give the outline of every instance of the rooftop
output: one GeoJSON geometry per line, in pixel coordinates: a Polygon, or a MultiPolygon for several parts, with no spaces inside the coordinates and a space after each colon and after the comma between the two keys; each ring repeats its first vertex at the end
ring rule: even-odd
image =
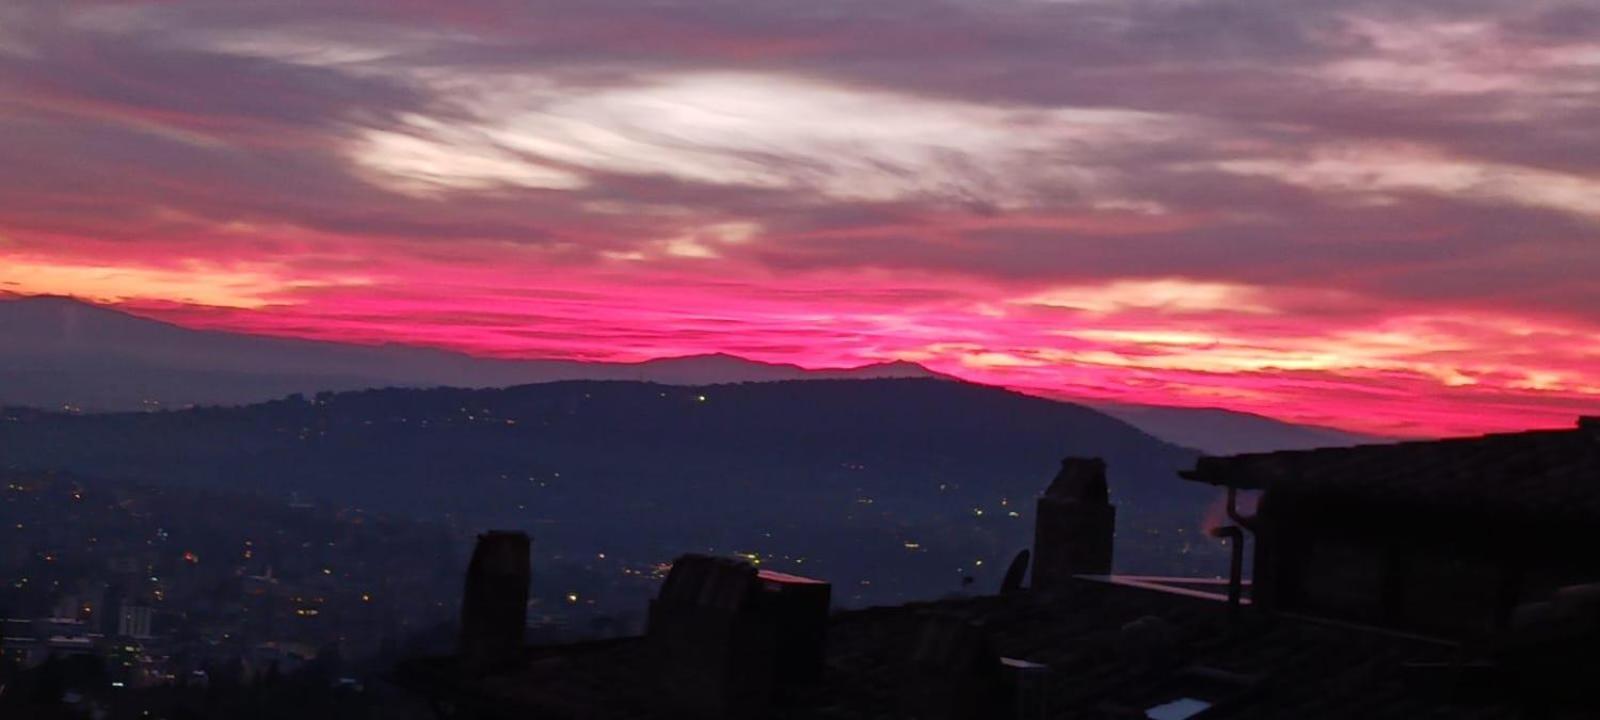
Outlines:
{"type": "MultiPolygon", "coordinates": [[[[1467,686],[1453,687],[1471,668],[1437,673],[1442,682],[1418,683],[1426,668],[1447,668],[1461,655],[1457,646],[1423,638],[1302,618],[1248,614],[1233,619],[1225,603],[1084,578],[1065,592],[964,598],[836,613],[828,625],[826,670],[819,684],[782,693],[772,718],[898,718],[905,689],[918,683],[917,647],[932,617],[976,623],[999,656],[1045,666],[1043,718],[1143,718],[1152,709],[1169,704],[1168,713],[1200,702],[1214,709],[1202,718],[1318,718],[1521,717],[1509,702],[1472,696],[1467,686]]],[[[513,671],[462,682],[449,658],[418,660],[401,666],[405,683],[485,717],[528,717],[615,719],[676,717],[660,700],[652,669],[659,660],[647,638],[627,639],[528,649],[525,662],[513,671]]]]}
{"type": "Polygon", "coordinates": [[[641,719],[717,715],[726,718],[974,720],[978,718],[1220,720],[1255,718],[1572,718],[1592,716],[1593,698],[1583,695],[1600,663],[1600,589],[1588,538],[1600,516],[1600,421],[1585,418],[1577,428],[1426,442],[1205,458],[1186,478],[1227,487],[1268,490],[1255,519],[1238,517],[1257,549],[1253,580],[1243,580],[1245,532],[1233,527],[1231,579],[1107,576],[1113,527],[1102,462],[1069,457],[1042,500],[1037,514],[1031,590],[1009,572],[1000,594],[828,613],[829,585],[761,570],[740,560],[693,555],[680,557],[651,608],[646,637],[519,649],[514,642],[486,675],[452,658],[417,659],[398,667],[399,680],[466,718],[641,719]],[[1514,515],[1524,522],[1511,531],[1483,532],[1485,528],[1514,515]],[[1390,519],[1407,530],[1368,537],[1390,519]],[[1529,531],[1529,521],[1560,529],[1558,535],[1529,531]]]}
{"type": "Polygon", "coordinates": [[[1182,474],[1190,480],[1242,489],[1284,488],[1293,491],[1428,508],[1432,510],[1475,511],[1491,514],[1520,513],[1546,519],[1600,519],[1600,418],[1583,418],[1575,429],[1533,431],[1452,439],[1201,458],[1195,469],[1182,474]]]}

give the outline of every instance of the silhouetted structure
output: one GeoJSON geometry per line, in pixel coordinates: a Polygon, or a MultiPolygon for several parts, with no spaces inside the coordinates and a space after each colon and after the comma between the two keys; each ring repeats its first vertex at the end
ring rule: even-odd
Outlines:
{"type": "Polygon", "coordinates": [[[1102,462],[1069,458],[1040,505],[1033,589],[1009,577],[1000,595],[843,612],[826,621],[826,645],[808,645],[803,657],[769,622],[818,623],[818,596],[796,594],[792,614],[779,599],[815,581],[763,582],[764,573],[735,560],[688,556],[679,561],[652,607],[649,637],[529,649],[527,663],[491,678],[462,679],[445,658],[403,664],[399,678],[462,717],[629,718],[1028,718],[1165,718],[1196,720],[1243,718],[1593,717],[1592,680],[1600,666],[1600,583],[1600,569],[1582,531],[1600,524],[1600,423],[1588,420],[1577,430],[1202,460],[1186,477],[1231,488],[1229,540],[1257,542],[1254,604],[1240,581],[1108,576],[1110,507],[1102,462]],[[1265,489],[1257,514],[1247,517],[1232,503],[1240,489],[1265,489]]]}
{"type": "Polygon", "coordinates": [[[1539,431],[1468,438],[1202,459],[1186,477],[1235,489],[1262,491],[1256,518],[1246,527],[1255,534],[1254,601],[1267,609],[1335,617],[1449,637],[1469,638],[1508,628],[1518,605],[1548,600],[1563,587],[1600,580],[1600,554],[1581,549],[1594,546],[1594,528],[1600,525],[1600,426],[1587,419],[1575,430],[1539,431]]]}
{"type": "Polygon", "coordinates": [[[688,554],[675,561],[657,599],[651,602],[647,638],[660,657],[658,672],[665,704],[697,717],[718,718],[759,717],[771,703],[776,687],[815,681],[821,675],[830,590],[829,584],[795,576],[760,571],[744,561],[688,554]]]}
{"type": "Polygon", "coordinates": [[[530,577],[530,539],[524,532],[493,531],[479,536],[467,574],[462,608],[458,658],[462,672],[475,675],[514,664],[522,658],[530,577]]]}
{"type": "Polygon", "coordinates": [[[1048,590],[1064,587],[1077,575],[1105,575],[1111,573],[1116,513],[1109,501],[1105,462],[1097,458],[1067,458],[1045,493],[1038,501],[1035,530],[1033,587],[1048,590]]]}
{"type": "Polygon", "coordinates": [[[934,720],[979,720],[993,716],[1006,702],[1000,654],[994,649],[988,633],[981,624],[960,614],[929,613],[925,616],[916,632],[908,657],[908,671],[900,691],[900,716],[934,720]]]}

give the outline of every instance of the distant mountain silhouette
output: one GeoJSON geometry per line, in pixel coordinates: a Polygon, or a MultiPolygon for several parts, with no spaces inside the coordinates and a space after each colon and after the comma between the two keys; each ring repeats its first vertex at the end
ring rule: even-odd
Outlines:
{"type": "Polygon", "coordinates": [[[1394,438],[1354,433],[1320,426],[1294,424],[1255,414],[1223,409],[1089,402],[1090,406],[1166,441],[1213,455],[1219,455],[1348,446],[1392,442],[1394,438]]]}
{"type": "Polygon", "coordinates": [[[759,362],[725,353],[713,353],[650,360],[632,364],[588,363],[585,368],[600,372],[633,373],[640,377],[624,378],[587,377],[583,379],[633,379],[666,384],[699,385],[740,382],[763,382],[797,380],[916,378],[933,378],[939,375],[915,363],[897,361],[840,369],[807,369],[795,364],[759,362]]]}
{"type": "Polygon", "coordinates": [[[638,363],[603,363],[551,360],[498,360],[411,346],[362,346],[189,329],[66,298],[35,297],[0,301],[0,404],[56,408],[71,406],[91,411],[133,410],[194,405],[232,405],[262,402],[296,392],[339,391],[387,387],[497,387],[566,380],[631,380],[681,384],[760,381],[935,376],[913,363],[893,362],[846,369],[809,370],[795,365],[764,363],[722,354],[657,359],[638,363]]]}
{"type": "Polygon", "coordinates": [[[57,469],[92,476],[275,493],[449,522],[463,528],[523,528],[534,534],[538,551],[556,556],[629,558],[643,568],[686,551],[756,553],[776,567],[829,576],[849,604],[903,600],[954,591],[964,575],[996,588],[1011,556],[1031,543],[1034,503],[1066,455],[1106,458],[1120,525],[1118,567],[1152,573],[1192,572],[1217,558],[1198,531],[1215,493],[1175,476],[1198,456],[1091,409],[984,386],[929,379],[749,383],[694,388],[635,382],[561,382],[492,390],[390,389],[284,400],[246,407],[151,413],[79,415],[13,410],[0,420],[0,463],[26,469],[57,469]]]}
{"type": "MultiPolygon", "coordinates": [[[[58,409],[67,406],[88,411],[117,411],[260,403],[290,394],[392,387],[452,387],[485,388],[570,380],[634,380],[680,385],[798,380],[943,377],[911,362],[892,362],[845,369],[807,369],[796,365],[764,363],[722,353],[658,359],[634,363],[486,359],[434,349],[396,345],[366,346],[188,329],[68,298],[34,297],[8,300],[0,295],[0,404],[58,409]]],[[[1168,442],[1214,454],[1350,445],[1382,439],[1218,409],[1087,403],[1168,442]]]]}

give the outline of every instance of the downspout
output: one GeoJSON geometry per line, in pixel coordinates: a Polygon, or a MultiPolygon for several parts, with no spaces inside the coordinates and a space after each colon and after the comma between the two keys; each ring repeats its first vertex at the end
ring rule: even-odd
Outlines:
{"type": "Polygon", "coordinates": [[[1236,615],[1242,603],[1242,592],[1245,531],[1255,534],[1257,522],[1255,516],[1244,516],[1239,512],[1237,504],[1237,488],[1231,485],[1227,487],[1226,515],[1236,525],[1220,527],[1212,530],[1211,536],[1230,541],[1231,547],[1231,560],[1228,590],[1228,600],[1230,607],[1230,613],[1236,615]]]}
{"type": "Polygon", "coordinates": [[[1231,545],[1231,561],[1228,591],[1228,601],[1230,608],[1230,614],[1236,614],[1242,602],[1242,580],[1243,550],[1245,531],[1237,526],[1230,525],[1216,528],[1211,531],[1211,536],[1229,541],[1231,545]]]}

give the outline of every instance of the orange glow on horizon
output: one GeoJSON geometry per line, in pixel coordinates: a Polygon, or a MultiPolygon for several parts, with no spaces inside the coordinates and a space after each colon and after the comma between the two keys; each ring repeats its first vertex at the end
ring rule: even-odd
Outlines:
{"type": "Polygon", "coordinates": [[[665,274],[657,284],[628,286],[605,273],[572,274],[537,291],[518,289],[521,279],[505,269],[470,266],[451,274],[418,266],[408,281],[346,282],[277,279],[247,272],[193,273],[30,263],[7,277],[27,277],[26,291],[79,296],[185,326],[368,344],[392,342],[445,348],[481,356],[626,361],[717,352],[814,368],[847,367],[892,360],[915,361],[938,373],[1056,398],[1231,408],[1289,420],[1390,435],[1451,435],[1569,425],[1573,416],[1600,406],[1600,376],[1587,355],[1600,346],[1600,333],[1512,317],[1436,314],[1353,319],[1350,325],[1310,332],[1264,289],[1188,283],[1179,279],[1076,287],[1072,292],[1097,301],[1091,308],[1041,301],[1039,292],[1014,296],[978,285],[941,297],[934,278],[873,289],[891,279],[870,273],[763,284],[709,284],[665,274]],[[1237,297],[1251,300],[1235,312],[1225,309],[1237,297]],[[907,304],[897,298],[922,294],[930,299],[907,304]],[[226,302],[193,302],[201,296],[226,302]]]}

